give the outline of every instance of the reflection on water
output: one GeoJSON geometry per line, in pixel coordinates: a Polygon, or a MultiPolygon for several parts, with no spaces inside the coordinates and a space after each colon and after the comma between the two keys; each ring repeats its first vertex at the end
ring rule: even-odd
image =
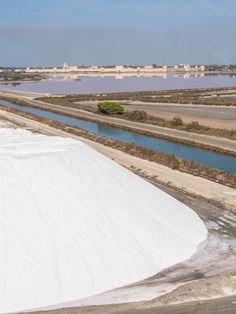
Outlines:
{"type": "MultiPolygon", "coordinates": [[[[109,77],[84,77],[76,75],[76,78],[73,74],[68,77],[52,77],[51,80],[31,83],[23,83],[17,86],[7,85],[7,88],[16,90],[40,93],[59,94],[104,93],[111,92],[148,91],[176,89],[201,88],[233,87],[236,86],[236,76],[224,75],[212,75],[204,76],[198,75],[192,76],[189,74],[181,75],[165,76],[135,77],[123,77],[123,74],[118,74],[117,78],[113,76],[109,77]],[[62,80],[65,79],[73,79],[72,81],[62,80]]],[[[6,85],[1,84],[1,88],[6,88],[6,85]]]]}
{"type": "Polygon", "coordinates": [[[160,139],[155,137],[147,136],[128,131],[123,130],[113,127],[106,126],[96,123],[69,117],[35,108],[17,105],[15,104],[0,100],[0,104],[9,106],[13,108],[34,114],[38,116],[56,121],[73,126],[77,126],[87,131],[98,135],[127,143],[133,143],[138,146],[148,148],[156,151],[175,155],[184,159],[200,163],[209,167],[216,168],[229,172],[236,172],[236,158],[212,152],[205,150],[183,145],[160,139]]]}

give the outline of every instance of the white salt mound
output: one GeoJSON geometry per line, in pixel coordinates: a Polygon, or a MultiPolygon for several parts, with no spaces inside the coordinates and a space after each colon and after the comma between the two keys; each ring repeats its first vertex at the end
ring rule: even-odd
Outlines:
{"type": "Polygon", "coordinates": [[[165,268],[190,257],[196,251],[197,245],[206,238],[206,227],[192,210],[160,190],[79,141],[57,137],[51,137],[17,129],[0,129],[0,313],[27,310],[80,299],[137,281],[153,275],[165,268]]]}

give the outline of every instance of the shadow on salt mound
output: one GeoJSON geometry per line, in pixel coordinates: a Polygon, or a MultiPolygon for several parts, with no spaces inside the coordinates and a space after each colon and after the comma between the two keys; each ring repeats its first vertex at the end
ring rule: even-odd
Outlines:
{"type": "Polygon", "coordinates": [[[0,257],[0,312],[9,312],[33,309],[80,299],[137,281],[153,275],[165,268],[190,257],[195,251],[197,247],[206,237],[207,232],[203,223],[192,210],[152,185],[81,142],[70,139],[34,134],[27,131],[9,130],[0,131],[0,257]]]}

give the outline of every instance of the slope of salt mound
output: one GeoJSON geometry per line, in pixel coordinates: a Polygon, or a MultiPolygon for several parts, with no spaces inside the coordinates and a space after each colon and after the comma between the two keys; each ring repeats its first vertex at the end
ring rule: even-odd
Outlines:
{"type": "Polygon", "coordinates": [[[51,137],[17,129],[0,129],[0,308],[1,313],[27,310],[80,299],[137,281],[156,274],[162,269],[188,258],[194,253],[199,243],[206,238],[206,230],[204,224],[192,210],[160,190],[79,141],[57,137],[51,137]]]}

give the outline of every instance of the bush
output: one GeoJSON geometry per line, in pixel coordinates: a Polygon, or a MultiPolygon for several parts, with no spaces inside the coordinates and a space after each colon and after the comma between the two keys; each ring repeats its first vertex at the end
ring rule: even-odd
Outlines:
{"type": "Polygon", "coordinates": [[[183,125],[183,121],[182,120],[179,116],[176,116],[172,119],[171,124],[174,126],[182,126],[183,125]]]}
{"type": "Polygon", "coordinates": [[[98,108],[99,112],[103,113],[104,114],[111,115],[122,114],[125,108],[118,103],[114,102],[104,101],[105,102],[101,102],[98,104],[98,108]]]}
{"type": "Polygon", "coordinates": [[[186,128],[187,132],[189,130],[200,130],[201,129],[201,125],[196,121],[192,121],[191,123],[187,124],[186,128]]]}
{"type": "Polygon", "coordinates": [[[170,161],[170,165],[173,170],[175,170],[179,169],[180,165],[180,163],[178,159],[173,155],[172,155],[170,159],[172,159],[170,161]]]}
{"type": "Polygon", "coordinates": [[[132,110],[134,111],[127,112],[125,113],[128,119],[134,121],[147,121],[148,119],[148,115],[145,111],[137,110],[132,110]]]}

